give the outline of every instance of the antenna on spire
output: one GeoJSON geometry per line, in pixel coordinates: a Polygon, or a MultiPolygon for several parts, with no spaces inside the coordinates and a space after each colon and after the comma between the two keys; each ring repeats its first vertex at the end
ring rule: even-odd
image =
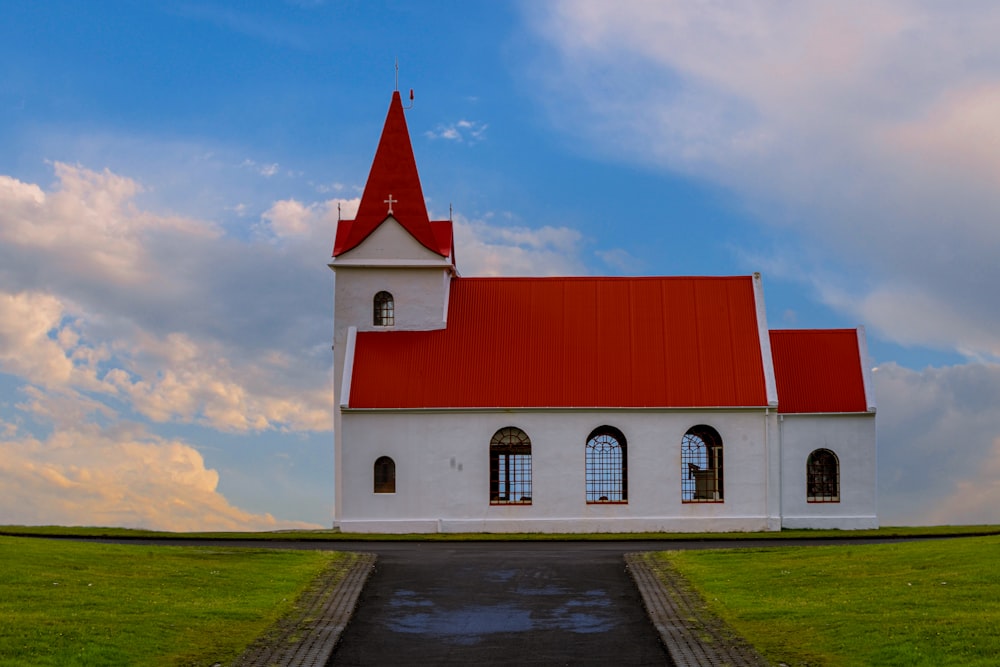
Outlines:
{"type": "MultiPolygon", "coordinates": [[[[398,55],[395,60],[395,91],[398,92],[399,90],[398,82],[399,76],[399,72],[398,55]]],[[[409,94],[410,104],[402,108],[405,110],[413,109],[414,92],[411,87],[409,94]]]]}
{"type": "Polygon", "coordinates": [[[453,207],[452,203],[449,203],[449,221],[453,223],[453,207]]]}
{"type": "Polygon", "coordinates": [[[341,202],[338,201],[337,205],[338,211],[338,222],[342,221],[341,212],[341,202]]]}

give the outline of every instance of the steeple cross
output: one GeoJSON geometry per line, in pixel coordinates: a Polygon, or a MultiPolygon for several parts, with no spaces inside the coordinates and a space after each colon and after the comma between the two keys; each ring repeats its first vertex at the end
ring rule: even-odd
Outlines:
{"type": "Polygon", "coordinates": [[[388,215],[393,215],[393,203],[398,203],[399,199],[394,199],[390,193],[387,199],[383,202],[388,204],[388,215]]]}

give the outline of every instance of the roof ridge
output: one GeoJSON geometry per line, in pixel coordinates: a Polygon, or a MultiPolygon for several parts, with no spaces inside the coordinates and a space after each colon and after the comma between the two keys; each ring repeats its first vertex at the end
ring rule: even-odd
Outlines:
{"type": "Polygon", "coordinates": [[[591,276],[462,276],[462,281],[549,281],[553,282],[560,281],[649,281],[672,280],[737,280],[752,279],[752,275],[713,276],[606,276],[595,275],[591,276]]]}

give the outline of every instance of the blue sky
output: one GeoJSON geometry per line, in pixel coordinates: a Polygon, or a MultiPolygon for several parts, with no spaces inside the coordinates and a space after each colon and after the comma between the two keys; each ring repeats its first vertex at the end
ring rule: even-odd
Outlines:
{"type": "Polygon", "coordinates": [[[994,293],[1000,278],[1000,43],[1000,11],[991,3],[617,3],[569,2],[4,3],[0,8],[0,450],[0,523],[105,523],[175,529],[329,525],[332,518],[331,274],[327,268],[338,204],[350,215],[367,175],[399,65],[399,87],[417,96],[407,117],[428,206],[440,218],[454,207],[462,274],[763,274],[770,327],[867,327],[879,405],[880,513],[884,524],[1000,522],[1000,303],[994,293]]]}

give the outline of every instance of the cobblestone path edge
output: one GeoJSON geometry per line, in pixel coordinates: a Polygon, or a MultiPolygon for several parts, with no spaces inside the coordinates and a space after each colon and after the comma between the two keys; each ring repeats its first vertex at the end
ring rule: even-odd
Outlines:
{"type": "Polygon", "coordinates": [[[738,667],[765,667],[769,664],[743,639],[719,618],[707,610],[703,601],[684,581],[679,574],[668,569],[663,571],[664,577],[657,576],[642,553],[629,553],[624,556],[627,568],[641,595],[647,614],[677,667],[729,666],[738,667]]]}
{"type": "Polygon", "coordinates": [[[360,552],[346,574],[338,579],[334,570],[322,575],[311,589],[301,596],[294,612],[268,631],[233,663],[234,667],[265,667],[275,665],[297,667],[322,667],[327,663],[356,606],[363,588],[375,565],[376,555],[360,552]]]}

